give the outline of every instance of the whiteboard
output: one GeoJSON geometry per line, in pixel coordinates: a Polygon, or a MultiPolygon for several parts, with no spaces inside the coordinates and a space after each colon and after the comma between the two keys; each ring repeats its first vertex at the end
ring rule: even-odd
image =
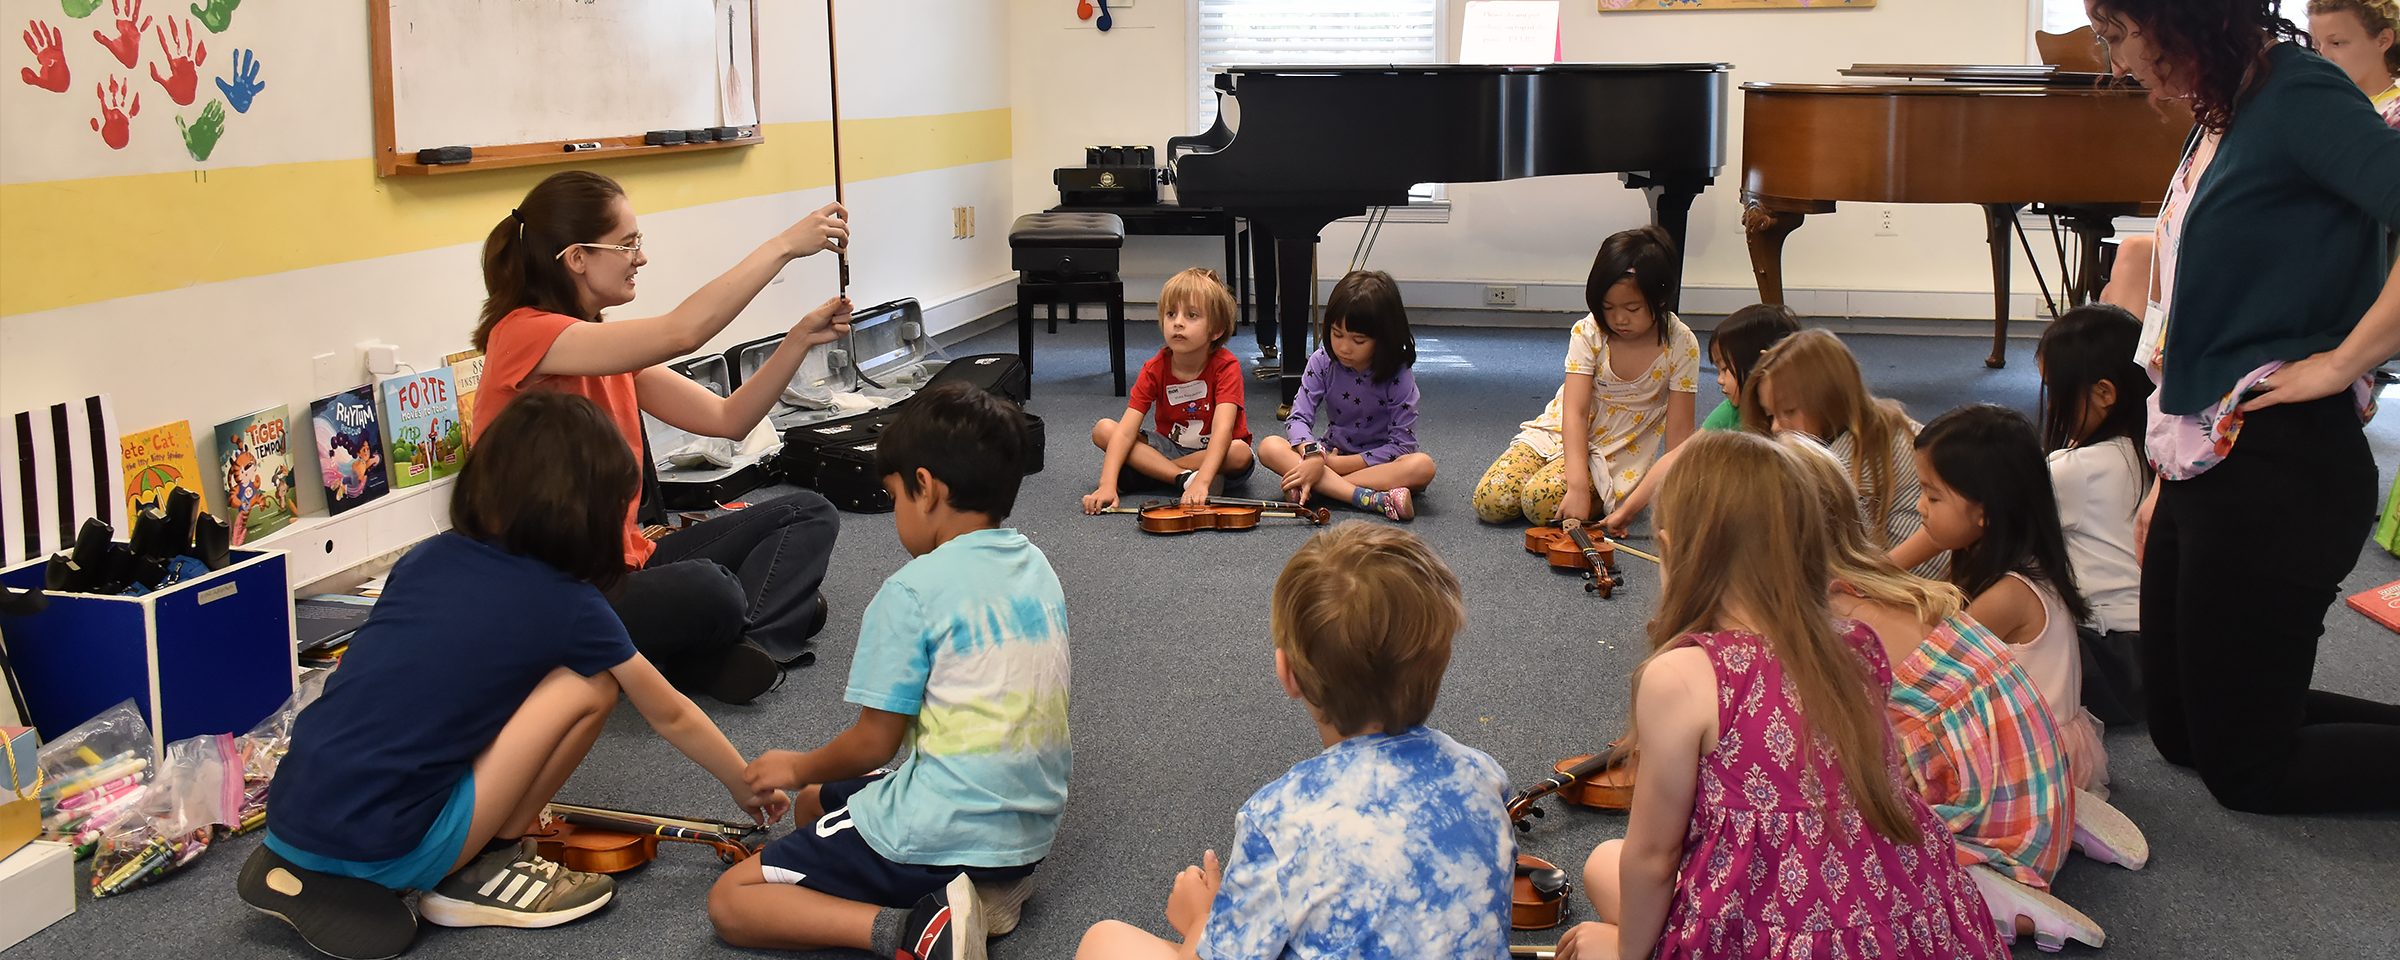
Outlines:
{"type": "MultiPolygon", "coordinates": [[[[730,39],[717,21],[727,15],[725,0],[388,0],[394,146],[403,156],[421,148],[454,145],[485,146],[633,135],[652,130],[716,126],[743,104],[722,104],[719,48],[730,39]]],[[[738,63],[747,68],[751,61],[745,22],[738,63]]]]}

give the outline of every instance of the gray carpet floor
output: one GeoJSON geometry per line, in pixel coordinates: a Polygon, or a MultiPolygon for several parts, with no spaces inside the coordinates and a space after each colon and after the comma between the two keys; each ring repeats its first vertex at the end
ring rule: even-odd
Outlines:
{"type": "MultiPolygon", "coordinates": [[[[1099,456],[1085,438],[1092,421],[1123,409],[1110,393],[1103,324],[1089,321],[1037,337],[1034,410],[1048,421],[1047,470],[1026,480],[1013,523],[1045,551],[1067,587],[1075,665],[1072,714],[1076,756],[1071,802],[1020,929],[991,947],[1000,959],[1068,957],[1091,922],[1114,917],[1167,933],[1161,913],[1175,871],[1229,842],[1235,810],[1249,794],[1320,748],[1302,706],[1284,698],[1272,675],[1266,606],[1276,572],[1309,531],[1292,526],[1167,538],[1143,536],[1131,516],[1083,517],[1076,501],[1095,481],[1099,456]]],[[[1432,542],[1463,579],[1468,614],[1432,724],[1498,759],[1521,786],[1538,778],[1553,760],[1606,743],[1624,724],[1628,672],[1644,651],[1641,630],[1656,595],[1656,570],[1630,560],[1627,588],[1598,600],[1521,550],[1519,530],[1478,523],[1467,502],[1473,481],[1557,387],[1564,331],[1426,327],[1417,372],[1425,396],[1419,437],[1443,470],[1410,528],[1432,542]]],[[[2117,805],[2147,832],[2155,855],[2139,873],[2070,857],[2055,890],[2107,928],[2105,952],[2071,945],[2068,954],[2134,958],[2394,956],[2400,940],[2400,817],[2255,817],[2218,808],[2191,772],[2161,762],[2138,727],[2108,731],[2117,805]]],[[[82,908],[9,953],[20,958],[312,956],[285,924],[246,909],[232,893],[235,874],[256,840],[239,838],[156,886],[82,908]]],[[[714,938],[705,915],[705,893],[723,868],[704,849],[670,844],[657,861],[621,877],[617,902],[589,918],[547,931],[423,929],[411,957],[694,957],[739,954],[714,938]]],[[[743,752],[819,746],[857,717],[840,699],[861,612],[885,577],[907,560],[887,516],[847,515],[826,593],[833,609],[820,660],[750,707],[707,706],[743,752]]],[[[1918,420],[1979,399],[2033,410],[2037,388],[2030,340],[2012,340],[2007,370],[1983,367],[1988,341],[1965,337],[1846,335],[1877,393],[1904,401],[1918,420]]],[[[721,789],[622,707],[561,800],[701,816],[737,816],[721,789]]],[[[2317,684],[2346,694],[2400,700],[2400,638],[2338,604],[2327,615],[2317,684]]],[[[1552,804],[1521,848],[1575,869],[1597,842],[1623,835],[1623,816],[1552,804]]],[[[2344,593],[2400,579],[2400,561],[2368,545],[2344,593]]],[[[2400,454],[2400,424],[2388,417],[2369,427],[2387,485],[2400,454]]],[[[1252,381],[1252,430],[1273,430],[1274,386],[1252,381]]],[[[952,349],[953,353],[1014,351],[1014,329],[1004,327],[952,349]]],[[[2242,571],[2273,556],[2226,557],[2226,603],[2241,603],[2242,571]]],[[[1153,325],[1131,324],[1129,361],[1135,368],[1158,344],[1153,325]]],[[[1557,930],[1517,934],[1517,943],[1551,943],[1557,930]]],[[[1718,401],[1713,383],[1703,377],[1702,412],[1718,401]]],[[[1274,491],[1263,470],[1250,486],[1254,496],[1274,491]]],[[[1569,921],[1593,919],[1580,894],[1569,921]]],[[[2273,523],[2274,504],[2259,505],[2258,522],[2273,523]]],[[[1248,330],[1233,345],[1249,360],[1248,330]]]]}

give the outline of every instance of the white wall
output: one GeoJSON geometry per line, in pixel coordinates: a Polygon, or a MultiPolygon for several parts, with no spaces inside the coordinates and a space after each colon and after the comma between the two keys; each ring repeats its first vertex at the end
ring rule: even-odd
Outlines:
{"type": "MultiPolygon", "coordinates": [[[[399,358],[421,369],[439,365],[443,354],[465,349],[483,293],[477,256],[483,231],[507,213],[507,197],[494,195],[481,225],[431,248],[0,316],[0,412],[101,392],[113,394],[118,419],[128,430],[190,419],[203,461],[212,462],[212,425],[261,407],[288,403],[304,418],[308,400],[367,381],[356,344],[374,339],[399,345],[399,358]],[[333,373],[320,377],[309,358],[334,354],[333,373]]],[[[236,30],[275,18],[310,42],[261,52],[267,84],[250,116],[237,117],[210,162],[193,162],[175,139],[174,106],[146,76],[133,148],[109,152],[90,131],[34,110],[0,110],[0,181],[13,186],[105,175],[205,173],[262,164],[363,160],[372,154],[366,16],[362,6],[253,0],[236,14],[236,30]],[[253,117],[283,119],[237,127],[253,117]],[[314,125],[289,122],[314,113],[314,125]]],[[[863,304],[910,295],[932,305],[964,297],[989,309],[988,289],[1009,277],[1004,225],[1011,202],[1011,161],[998,159],[854,181],[846,189],[855,224],[852,295],[863,304]],[[970,205],[982,211],[978,237],[953,240],[951,207],[970,205]]],[[[982,0],[927,0],[906,5],[844,0],[841,7],[843,121],[954,116],[1008,108],[1012,86],[1003,9],[982,0]]],[[[651,262],[642,272],[640,298],[611,315],[661,313],[792,222],[833,198],[827,186],[693,205],[671,181],[633,192],[651,262]]],[[[828,119],[823,6],[767,0],[760,4],[762,119],[770,125],[828,119]]],[[[775,333],[835,292],[834,261],[821,255],[792,265],[708,349],[775,333]]],[[[66,114],[86,110],[93,80],[115,66],[87,36],[98,21],[63,19],[56,3],[7,0],[0,11],[62,26],[76,80],[66,114]]],[[[340,188],[424,198],[430,206],[502,171],[390,184],[363,173],[340,188]]],[[[219,248],[177,252],[204,259],[230,249],[306,243],[229,221],[219,248]]],[[[5,64],[11,97],[51,108],[13,75],[32,55],[12,41],[5,64]]],[[[206,90],[232,50],[212,43],[201,86],[206,90]]],[[[740,164],[793,155],[788,140],[759,148],[740,164]]],[[[0,282],[26,282],[21,263],[0,262],[0,282]]],[[[321,510],[321,491],[304,482],[300,490],[306,512],[321,510]]],[[[119,180],[88,180],[94,191],[113,190],[119,180]]]]}
{"type": "MultiPolygon", "coordinates": [[[[1882,0],[1875,8],[1599,13],[1589,0],[1567,0],[1561,5],[1565,59],[1572,61],[1716,61],[1733,63],[1732,81],[1827,81],[1858,62],[2024,63],[2030,26],[2028,0],[1882,0]]],[[[1149,0],[1118,14],[1117,28],[1104,35],[1073,19],[1072,4],[1018,0],[1012,8],[1017,213],[1056,204],[1050,168],[1079,164],[1084,144],[1164,144],[1169,136],[1191,134],[1189,2],[1149,0]]],[[[1453,185],[1449,224],[1390,223],[1375,246],[1372,265],[1407,281],[1493,281],[1566,285],[1574,289],[1527,292],[1579,296],[1594,250],[1608,234],[1647,222],[1646,205],[1612,174],[1453,185]]],[[[1812,216],[1785,247],[1785,283],[1803,312],[1989,317],[1990,271],[1981,213],[1969,205],[1902,206],[1896,210],[1898,237],[1874,237],[1869,207],[1853,204],[1832,215],[1812,216]],[[1853,291],[1932,292],[1938,296],[1850,296],[1853,291]]],[[[1686,286],[1697,303],[1756,299],[1739,218],[1741,101],[1737,90],[1728,121],[1728,166],[1692,209],[1686,286]]],[[[1136,286],[1154,290],[1159,278],[1186,265],[1218,265],[1222,245],[1211,239],[1142,238],[1129,249],[1127,270],[1136,286]]],[[[1322,271],[1337,274],[1357,239],[1357,226],[1338,223],[1323,235],[1322,271]]],[[[2020,258],[2014,287],[2030,295],[2033,282],[2020,258]]],[[[1449,0],[1453,39],[1464,2],[1449,0]]]]}

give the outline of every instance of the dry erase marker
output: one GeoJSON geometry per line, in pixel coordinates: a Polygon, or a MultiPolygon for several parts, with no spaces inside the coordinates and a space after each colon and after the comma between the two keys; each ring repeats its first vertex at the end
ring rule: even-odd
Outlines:
{"type": "Polygon", "coordinates": [[[564,144],[564,152],[576,152],[593,151],[602,149],[603,143],[596,141],[588,141],[586,142],[574,142],[564,144]]]}

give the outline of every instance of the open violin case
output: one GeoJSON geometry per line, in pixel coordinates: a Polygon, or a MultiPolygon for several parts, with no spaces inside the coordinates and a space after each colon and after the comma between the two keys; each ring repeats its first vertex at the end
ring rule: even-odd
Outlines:
{"type": "MultiPolygon", "coordinates": [[[[738,441],[694,435],[643,413],[642,417],[650,462],[657,482],[660,501],[666,510],[704,510],[733,500],[772,481],[767,462],[773,451],[771,439],[757,435],[738,441]]],[[[730,395],[731,383],[723,356],[711,354],[670,363],[667,368],[697,382],[720,396],[730,395]]]]}
{"type": "MultiPolygon", "coordinates": [[[[1029,397],[1029,374],[1015,353],[975,355],[951,360],[930,355],[932,345],[924,330],[920,303],[906,297],[856,311],[850,337],[814,348],[768,416],[783,443],[767,462],[767,471],[784,482],[818,491],[839,508],[854,512],[887,512],[893,505],[872,465],[881,431],[920,390],[937,383],[960,379],[1021,404],[1029,397]]],[[[758,371],[783,339],[778,335],[736,345],[722,357],[735,388],[758,371]]],[[[1040,417],[1026,415],[1026,473],[1041,470],[1044,433],[1040,417]]]]}

